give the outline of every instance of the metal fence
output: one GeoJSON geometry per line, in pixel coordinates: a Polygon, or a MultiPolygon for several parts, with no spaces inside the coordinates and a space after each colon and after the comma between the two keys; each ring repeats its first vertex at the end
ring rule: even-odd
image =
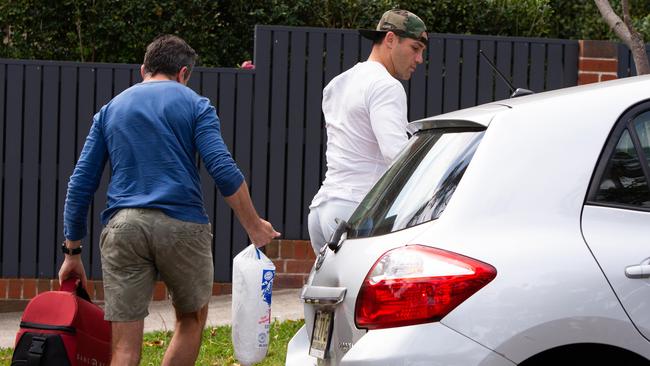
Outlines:
{"type": "MultiPolygon", "coordinates": [[[[325,136],[320,105],[322,89],[335,76],[368,56],[372,45],[353,30],[259,26],[255,30],[255,70],[216,68],[196,68],[188,86],[213,101],[221,120],[223,137],[248,180],[255,206],[287,239],[308,239],[306,224],[309,203],[319,186],[325,170],[324,157],[325,136]]],[[[125,65],[0,59],[0,158],[3,163],[0,197],[0,277],[53,278],[62,258],[57,246],[62,240],[62,213],[67,183],[90,126],[93,114],[115,95],[140,80],[139,65],[125,65]]],[[[508,97],[510,91],[478,55],[480,48],[516,86],[539,91],[577,85],[578,42],[558,40],[431,34],[425,60],[405,86],[409,99],[409,121],[508,97]]],[[[231,258],[247,244],[247,236],[219,194],[206,170],[200,166],[206,208],[214,227],[215,281],[230,281],[231,258]]],[[[99,214],[105,206],[105,195],[110,172],[107,168],[89,213],[89,233],[82,256],[90,278],[101,279],[98,243],[100,229],[99,214]]]]}

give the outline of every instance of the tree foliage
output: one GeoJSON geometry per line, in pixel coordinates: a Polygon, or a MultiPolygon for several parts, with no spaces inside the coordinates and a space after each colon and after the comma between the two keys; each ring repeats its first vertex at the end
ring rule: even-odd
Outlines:
{"type": "MultiPolygon", "coordinates": [[[[264,24],[341,28],[373,28],[382,13],[389,8],[404,8],[418,14],[432,32],[447,33],[580,39],[616,39],[604,22],[592,0],[477,0],[469,1],[447,0],[251,0],[247,1],[225,0],[56,0],[0,0],[0,30],[3,39],[0,45],[0,57],[10,58],[132,63],[141,63],[145,47],[155,36],[166,33],[178,34],[189,42],[201,56],[201,65],[231,67],[252,58],[255,24],[264,24]]],[[[650,0],[639,0],[633,4],[632,18],[637,29],[647,37],[650,30],[650,0]]]]}

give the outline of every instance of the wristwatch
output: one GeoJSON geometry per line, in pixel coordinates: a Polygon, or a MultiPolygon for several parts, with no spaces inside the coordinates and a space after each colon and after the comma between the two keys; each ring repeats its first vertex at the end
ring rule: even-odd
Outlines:
{"type": "Polygon", "coordinates": [[[81,253],[82,251],[82,246],[80,246],[77,248],[71,249],[67,248],[65,242],[63,242],[61,246],[61,249],[63,253],[70,255],[77,255],[81,253]]]}

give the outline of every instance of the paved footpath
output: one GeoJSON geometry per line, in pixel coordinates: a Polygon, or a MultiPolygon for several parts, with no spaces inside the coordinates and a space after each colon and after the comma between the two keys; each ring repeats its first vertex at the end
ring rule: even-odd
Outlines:
{"type": "MultiPolygon", "coordinates": [[[[303,305],[299,297],[300,293],[300,289],[286,289],[282,290],[274,290],[272,297],[272,308],[271,313],[273,318],[280,321],[289,320],[297,320],[303,318],[303,305]]],[[[151,303],[149,310],[149,315],[145,320],[145,332],[150,332],[160,330],[173,330],[174,326],[175,318],[172,306],[170,301],[156,301],[151,303]]],[[[209,306],[207,326],[216,326],[231,324],[231,295],[212,296],[209,306]]],[[[0,348],[4,348],[13,347],[16,334],[19,328],[20,318],[23,312],[12,312],[10,313],[0,313],[0,348]]]]}

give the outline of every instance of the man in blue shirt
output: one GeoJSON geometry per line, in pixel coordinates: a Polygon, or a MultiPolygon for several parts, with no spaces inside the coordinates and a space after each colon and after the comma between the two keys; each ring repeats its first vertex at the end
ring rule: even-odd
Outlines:
{"type": "Polygon", "coordinates": [[[270,223],[260,218],[252,204],[246,182],[223,141],[215,109],[206,98],[200,96],[186,86],[197,56],[194,50],[181,39],[170,34],[156,39],[148,46],[141,69],[143,80],[115,97],[94,116],[93,123],[68,187],[64,213],[64,232],[66,239],[62,247],[65,258],[59,273],[60,282],[76,274],[86,283],[85,269],[80,258],[81,240],[86,234],[86,221],[89,204],[98,186],[106,161],[110,162],[112,174],[107,194],[107,207],[100,215],[105,226],[100,239],[106,319],[112,322],[112,365],[138,365],[140,358],[144,321],[158,273],[169,289],[177,317],[174,335],[163,360],[163,365],[193,365],[198,354],[213,282],[212,231],[203,203],[195,157],[197,151],[221,192],[253,242],[259,247],[265,245],[279,235],[270,223]]]}

